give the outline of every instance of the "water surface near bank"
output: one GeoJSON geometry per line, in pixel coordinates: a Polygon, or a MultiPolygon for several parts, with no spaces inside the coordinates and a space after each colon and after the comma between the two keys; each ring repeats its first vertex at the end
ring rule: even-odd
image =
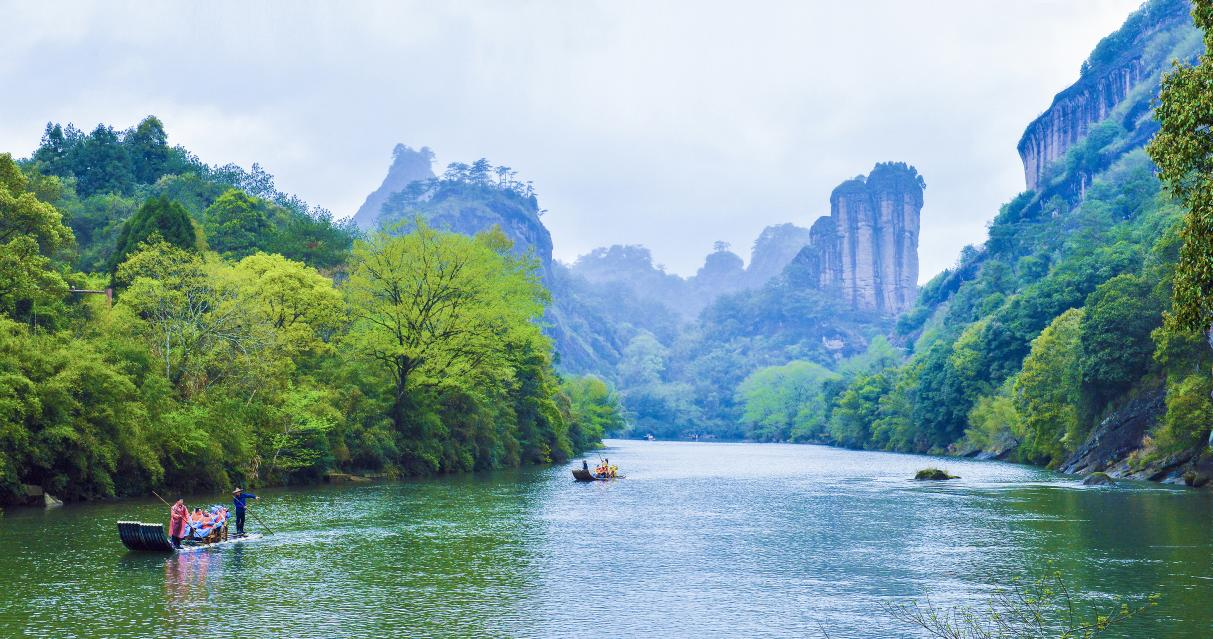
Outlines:
{"type": "MultiPolygon", "coordinates": [[[[1161,592],[1162,603],[1149,620],[1116,636],[1213,637],[1213,494],[1134,482],[1111,488],[1084,487],[1073,478],[1025,466],[795,445],[613,441],[603,451],[628,477],[612,483],[575,484],[566,465],[383,484],[264,491],[255,511],[276,533],[258,541],[179,556],[127,553],[116,538],[116,519],[164,520],[166,508],[152,501],[9,510],[0,521],[0,636],[61,637],[176,637],[239,630],[243,636],[617,636],[815,636],[820,623],[835,637],[916,637],[911,630],[878,614],[880,602],[903,597],[930,598],[943,604],[981,603],[997,583],[1054,567],[1090,599],[1110,602],[1126,594],[1161,592]],[[912,482],[916,469],[939,464],[963,479],[943,483],[912,482]]],[[[191,505],[219,499],[189,498],[191,505]]]]}

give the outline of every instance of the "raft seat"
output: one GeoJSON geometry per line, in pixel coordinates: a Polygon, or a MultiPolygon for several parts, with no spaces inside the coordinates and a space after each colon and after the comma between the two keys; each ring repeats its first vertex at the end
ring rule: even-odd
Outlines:
{"type": "Polygon", "coordinates": [[[163,524],[154,524],[129,521],[118,521],[117,525],[120,538],[122,542],[128,549],[138,551],[155,551],[170,552],[174,550],[171,542],[165,533],[163,524]]]}

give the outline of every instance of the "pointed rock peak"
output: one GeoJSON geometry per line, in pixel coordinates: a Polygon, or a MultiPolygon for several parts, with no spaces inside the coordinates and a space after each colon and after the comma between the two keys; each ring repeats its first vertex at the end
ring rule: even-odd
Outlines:
{"type": "Polygon", "coordinates": [[[431,148],[423,146],[418,150],[403,144],[397,144],[392,151],[392,163],[380,187],[370,194],[352,218],[360,229],[371,229],[375,227],[382,207],[391,195],[405,189],[412,182],[430,179],[434,177],[432,165],[435,156],[431,148]]]}

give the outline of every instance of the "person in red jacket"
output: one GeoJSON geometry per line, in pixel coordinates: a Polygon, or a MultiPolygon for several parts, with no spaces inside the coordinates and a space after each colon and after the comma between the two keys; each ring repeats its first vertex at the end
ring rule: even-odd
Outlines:
{"type": "Polygon", "coordinates": [[[181,541],[185,534],[189,512],[183,501],[184,500],[178,499],[171,508],[170,513],[171,517],[169,530],[172,543],[175,548],[181,548],[181,541]]]}

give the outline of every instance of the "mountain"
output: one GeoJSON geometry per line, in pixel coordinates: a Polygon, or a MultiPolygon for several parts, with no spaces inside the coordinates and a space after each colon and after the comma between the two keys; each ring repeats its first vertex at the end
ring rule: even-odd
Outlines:
{"type": "Polygon", "coordinates": [[[747,286],[754,287],[760,286],[781,273],[784,269],[810,242],[811,237],[809,229],[790,223],[767,226],[755,241],[751,250],[750,262],[746,270],[747,286]]]}
{"type": "Polygon", "coordinates": [[[909,308],[917,294],[918,264],[917,246],[925,183],[914,168],[902,163],[876,164],[869,176],[860,176],[842,183],[831,193],[831,214],[816,221],[810,232],[810,242],[795,258],[798,267],[806,276],[805,283],[836,294],[854,309],[894,315],[909,308]]]}
{"type": "Polygon", "coordinates": [[[740,256],[731,251],[727,243],[719,242],[694,275],[685,278],[669,273],[654,263],[650,250],[640,245],[616,245],[595,249],[577,259],[570,267],[572,272],[595,284],[631,288],[638,298],[662,304],[686,321],[693,321],[701,311],[722,295],[761,286],[774,277],[779,275],[809,241],[809,229],[787,223],[766,227],[753,244],[749,266],[745,265],[740,256]]]}
{"type": "MultiPolygon", "coordinates": [[[[1046,191],[1052,186],[1051,179],[1061,175],[1059,161],[1064,159],[1068,151],[1087,137],[1096,124],[1112,118],[1126,130],[1118,142],[1124,149],[1141,147],[1157,129],[1150,102],[1156,95],[1161,74],[1168,69],[1172,59],[1190,60],[1200,48],[1199,34],[1192,25],[1189,4],[1184,0],[1150,1],[1128,19],[1121,29],[1101,41],[1081,67],[1079,80],[1055,96],[1049,108],[1027,126],[1017,146],[1024,168],[1026,189],[1032,191],[1046,191]]],[[[1079,178],[1080,190],[1091,176],[1082,174],[1079,178]]]]}
{"type": "MultiPolygon", "coordinates": [[[[1194,481],[1213,472],[1213,461],[1206,460],[1213,410],[1213,381],[1208,374],[1213,358],[1203,336],[1164,324],[1182,237],[1183,209],[1162,187],[1145,146],[1156,130],[1151,104],[1172,61],[1191,62],[1205,49],[1184,0],[1150,0],[1098,44],[1071,85],[1059,92],[1045,112],[1028,124],[1018,145],[1028,189],[1010,199],[991,220],[985,242],[964,248],[955,264],[926,283],[883,342],[874,336],[866,353],[845,358],[825,372],[792,363],[822,360],[789,350],[786,361],[757,370],[740,384],[734,412],[748,437],[823,442],[850,447],[985,456],[1050,466],[1073,472],[1107,471],[1113,475],[1178,482],[1194,481]]],[[[852,308],[880,308],[881,286],[848,287],[845,269],[833,267],[835,241],[818,251],[817,237],[837,234],[828,222],[819,222],[809,248],[817,257],[793,261],[784,279],[799,267],[810,282],[841,277],[852,308]]],[[[849,185],[863,208],[873,197],[859,192],[873,181],[849,185]]],[[[888,281],[883,274],[863,280],[888,281]]]]}
{"type": "Polygon", "coordinates": [[[434,178],[432,167],[434,154],[429,147],[422,147],[419,151],[402,144],[397,144],[393,149],[391,166],[381,185],[369,195],[352,218],[357,227],[363,230],[370,230],[377,226],[382,207],[392,195],[403,190],[414,182],[428,180],[434,178]]]}

